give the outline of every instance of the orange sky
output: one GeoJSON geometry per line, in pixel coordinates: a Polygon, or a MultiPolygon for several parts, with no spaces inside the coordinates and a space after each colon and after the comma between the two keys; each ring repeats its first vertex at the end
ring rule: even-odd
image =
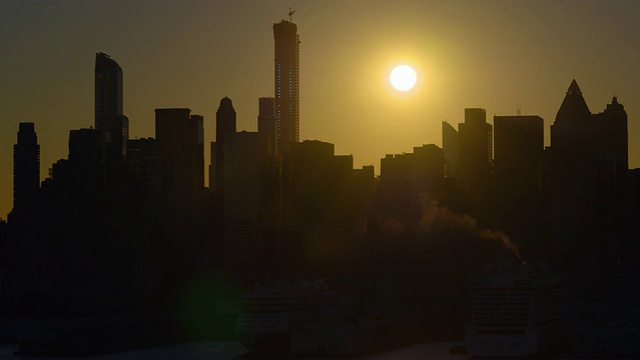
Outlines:
{"type": "Polygon", "coordinates": [[[238,114],[238,130],[256,130],[258,97],[273,95],[273,24],[287,17],[288,6],[293,6],[300,36],[301,105],[300,128],[301,139],[316,139],[334,143],[338,154],[353,154],[356,166],[372,164],[379,170],[379,161],[385,154],[410,152],[414,146],[431,143],[441,145],[441,121],[445,119],[455,125],[462,120],[464,107],[485,107],[490,118],[493,114],[536,114],[545,118],[547,145],[550,125],[572,79],[576,78],[593,113],[602,111],[615,92],[629,115],[630,167],[640,167],[640,107],[639,98],[640,28],[636,24],[640,1],[388,1],[384,0],[350,1],[176,1],[162,0],[144,1],[98,0],[14,1],[0,0],[0,59],[2,78],[0,85],[0,195],[0,217],[5,217],[12,205],[12,149],[20,121],[35,122],[41,150],[41,175],[44,180],[52,163],[67,156],[68,130],[93,126],[93,77],[95,52],[109,53],[124,69],[124,113],[129,117],[131,137],[154,137],[154,108],[185,107],[205,117],[206,142],[213,141],[215,112],[221,97],[230,96],[238,114]],[[403,95],[389,88],[386,76],[393,64],[408,62],[420,73],[417,89],[403,95]]]}

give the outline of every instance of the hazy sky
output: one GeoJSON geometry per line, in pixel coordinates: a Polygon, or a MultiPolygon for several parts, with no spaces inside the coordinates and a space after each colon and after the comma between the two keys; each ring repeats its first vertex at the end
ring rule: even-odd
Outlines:
{"type": "Polygon", "coordinates": [[[615,92],[629,115],[630,167],[640,167],[640,25],[640,1],[483,1],[293,0],[284,1],[64,0],[0,0],[0,203],[0,217],[5,217],[12,205],[12,149],[20,121],[34,122],[41,148],[41,179],[47,177],[52,163],[67,156],[68,130],[94,126],[94,53],[104,51],[121,65],[124,75],[124,113],[129,117],[131,137],[154,137],[154,108],[186,107],[205,118],[206,143],[214,140],[215,112],[222,97],[231,97],[238,115],[238,130],[257,130],[258,97],[273,96],[273,23],[286,19],[289,5],[296,11],[293,18],[300,36],[301,138],[334,142],[337,154],[353,154],[356,167],[373,164],[379,172],[379,161],[385,154],[411,152],[413,147],[431,143],[441,146],[441,121],[446,120],[455,125],[463,120],[464,107],[484,107],[491,123],[493,114],[537,114],[545,119],[545,138],[548,145],[549,127],[572,79],[576,78],[592,112],[602,111],[615,92]],[[419,86],[408,94],[400,94],[389,87],[387,78],[391,65],[407,62],[419,71],[419,86]]]}

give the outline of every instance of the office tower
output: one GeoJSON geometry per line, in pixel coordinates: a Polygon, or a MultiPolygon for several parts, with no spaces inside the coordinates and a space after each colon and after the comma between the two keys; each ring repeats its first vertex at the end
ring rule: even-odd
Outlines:
{"type": "Polygon", "coordinates": [[[554,122],[551,126],[551,172],[550,177],[551,185],[555,188],[560,188],[583,185],[587,185],[585,181],[574,182],[583,176],[586,180],[594,178],[597,165],[593,163],[598,149],[594,146],[598,135],[597,130],[592,121],[592,115],[584,99],[581,91],[574,78],[569,87],[558,111],[554,122]]]}
{"type": "Polygon", "coordinates": [[[494,174],[502,191],[508,191],[512,193],[521,193],[531,191],[540,191],[542,186],[541,182],[542,176],[542,166],[544,146],[544,120],[538,116],[519,116],[494,116],[494,174]]]}
{"type": "Polygon", "coordinates": [[[75,130],[71,130],[69,134],[69,153],[68,157],[70,161],[81,164],[92,163],[102,163],[105,155],[103,145],[101,142],[102,133],[96,129],[79,129],[75,130]]]}
{"type": "Polygon", "coordinates": [[[601,141],[603,148],[603,152],[602,156],[608,163],[604,170],[603,179],[610,185],[611,191],[621,192],[626,188],[626,180],[629,168],[628,163],[628,121],[626,112],[623,105],[619,103],[615,95],[612,99],[611,104],[607,104],[605,109],[602,113],[594,114],[595,121],[603,128],[601,141]]]}
{"type": "Polygon", "coordinates": [[[603,252],[611,250],[602,246],[610,246],[611,242],[602,239],[616,239],[618,236],[614,226],[620,214],[616,211],[622,198],[628,168],[627,129],[627,116],[623,106],[614,98],[604,111],[598,114],[591,114],[577,83],[574,79],[569,86],[551,129],[551,145],[549,151],[549,174],[550,224],[551,238],[557,242],[555,250],[564,261],[571,261],[579,259],[596,263],[601,260],[603,252]]]}
{"type": "Polygon", "coordinates": [[[291,167],[289,185],[285,193],[286,221],[290,221],[308,224],[318,223],[330,219],[343,219],[360,216],[359,211],[356,210],[356,202],[353,198],[355,191],[351,193],[346,190],[354,180],[353,159],[352,155],[334,155],[334,144],[314,140],[307,140],[297,143],[292,143],[291,150],[291,167]]]}
{"type": "Polygon", "coordinates": [[[388,154],[381,160],[380,177],[382,182],[408,180],[416,195],[421,191],[428,190],[429,186],[444,178],[445,172],[445,162],[443,149],[433,144],[429,144],[421,147],[414,147],[412,153],[407,153],[394,155],[388,154]]]}
{"type": "Polygon", "coordinates": [[[288,154],[290,143],[299,141],[299,41],[296,24],[283,20],[279,23],[275,23],[273,27],[275,43],[275,99],[279,147],[279,151],[288,154]]]}
{"type": "Polygon", "coordinates": [[[456,169],[458,158],[458,154],[459,140],[458,133],[452,125],[445,121],[443,121],[442,126],[442,139],[444,156],[446,169],[445,170],[445,176],[451,178],[455,178],[456,174],[456,169]]]}
{"type": "Polygon", "coordinates": [[[223,134],[231,132],[236,132],[236,113],[232,102],[230,98],[224,97],[220,102],[219,107],[216,113],[216,141],[219,142],[223,140],[223,134]]]}
{"type": "Polygon", "coordinates": [[[153,196],[157,196],[161,195],[162,189],[162,160],[159,154],[157,141],[153,138],[142,138],[127,141],[128,153],[128,167],[130,172],[140,186],[146,190],[149,195],[153,196]]]}
{"type": "Polygon", "coordinates": [[[222,171],[224,188],[223,199],[225,219],[242,219],[246,221],[257,221],[261,219],[262,213],[262,180],[263,152],[259,133],[242,131],[243,132],[226,133],[224,144],[224,157],[221,162],[223,164],[222,171]]]}
{"type": "Polygon", "coordinates": [[[127,117],[123,115],[123,75],[121,67],[112,59],[106,54],[97,52],[95,66],[95,128],[101,131],[105,134],[103,138],[105,142],[105,161],[108,163],[121,163],[126,157],[126,142],[128,139],[129,122],[127,117]]]}
{"type": "Polygon", "coordinates": [[[204,188],[204,138],[203,117],[199,115],[191,115],[191,110],[184,108],[155,109],[156,119],[156,137],[158,152],[163,161],[162,165],[163,177],[162,182],[164,195],[177,194],[183,195],[188,193],[192,194],[204,188]]]}
{"type": "Polygon", "coordinates": [[[244,131],[224,133],[224,156],[221,161],[222,167],[222,182],[224,189],[221,202],[224,215],[224,234],[223,252],[226,263],[235,272],[244,276],[254,277],[259,267],[267,262],[268,254],[265,249],[273,244],[269,241],[275,230],[275,216],[272,202],[273,198],[270,187],[272,170],[268,167],[272,164],[267,160],[272,158],[271,149],[267,146],[259,132],[249,132],[244,131]]]}
{"type": "Polygon", "coordinates": [[[467,108],[465,111],[465,122],[459,124],[459,136],[458,159],[456,171],[456,179],[461,186],[469,191],[472,197],[482,197],[489,185],[492,169],[493,148],[492,139],[492,126],[486,122],[486,113],[485,109],[479,108],[467,108]]]}
{"type": "Polygon", "coordinates": [[[37,142],[37,136],[34,129],[34,123],[23,122],[19,124],[19,130],[17,134],[17,144],[14,145],[14,210],[22,211],[33,203],[40,185],[40,148],[37,142]]]}
{"type": "Polygon", "coordinates": [[[211,165],[209,169],[209,186],[211,191],[217,194],[219,200],[223,198],[223,187],[224,151],[224,147],[225,133],[236,133],[236,113],[232,101],[227,96],[221,99],[216,115],[216,142],[211,144],[211,165]]]}
{"type": "Polygon", "coordinates": [[[275,98],[267,97],[261,97],[259,100],[258,131],[272,149],[274,155],[278,155],[277,130],[277,119],[275,110],[276,106],[275,103],[275,98]]]}
{"type": "Polygon", "coordinates": [[[68,179],[74,184],[94,188],[98,185],[104,183],[105,177],[105,168],[104,164],[106,153],[105,133],[96,129],[76,129],[69,132],[69,153],[68,158],[70,172],[68,179]]]}
{"type": "Polygon", "coordinates": [[[625,175],[628,169],[628,148],[627,115],[622,104],[618,102],[617,97],[613,97],[612,101],[601,114],[591,114],[576,81],[573,80],[567,91],[554,123],[551,127],[551,182],[554,187],[582,188],[586,191],[593,191],[597,188],[601,191],[618,191],[622,189],[625,175]],[[592,187],[587,190],[586,186],[592,187]]]}
{"type": "Polygon", "coordinates": [[[271,97],[263,97],[259,99],[258,132],[263,145],[265,156],[264,161],[263,186],[265,201],[265,212],[270,223],[279,224],[282,220],[282,185],[281,160],[278,154],[277,127],[277,119],[275,113],[275,99],[271,97]]]}
{"type": "Polygon", "coordinates": [[[376,211],[383,217],[392,217],[397,216],[404,219],[419,219],[423,210],[422,198],[423,194],[437,193],[441,190],[445,173],[445,165],[444,150],[431,143],[420,147],[414,147],[413,152],[393,155],[388,153],[380,162],[380,179],[376,211]]]}

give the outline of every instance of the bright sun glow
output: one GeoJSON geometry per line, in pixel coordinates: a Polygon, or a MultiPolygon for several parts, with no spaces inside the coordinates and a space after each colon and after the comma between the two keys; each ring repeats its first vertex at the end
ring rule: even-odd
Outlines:
{"type": "Polygon", "coordinates": [[[416,83],[417,77],[416,72],[410,67],[406,65],[399,65],[392,70],[389,77],[391,85],[396,89],[400,91],[407,91],[412,89],[416,83]]]}

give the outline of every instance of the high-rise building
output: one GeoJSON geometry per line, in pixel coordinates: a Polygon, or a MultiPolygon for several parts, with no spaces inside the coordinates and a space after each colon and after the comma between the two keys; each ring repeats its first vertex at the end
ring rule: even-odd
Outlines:
{"type": "Polygon", "coordinates": [[[236,113],[230,98],[224,97],[220,102],[219,107],[216,113],[216,142],[211,143],[211,165],[209,169],[209,189],[217,195],[219,200],[223,198],[224,145],[225,133],[236,133],[236,113]]]}
{"type": "Polygon", "coordinates": [[[597,186],[600,190],[613,191],[621,190],[623,180],[628,169],[628,142],[627,115],[622,104],[615,97],[602,113],[592,115],[575,80],[574,79],[567,91],[554,123],[551,127],[551,181],[555,188],[573,188],[586,186],[590,183],[584,181],[590,179],[593,191],[597,186]]]}
{"type": "Polygon", "coordinates": [[[261,97],[259,101],[258,130],[264,151],[265,156],[263,160],[265,172],[263,175],[264,180],[263,185],[265,200],[266,212],[267,216],[274,220],[271,221],[277,223],[281,222],[282,204],[282,172],[281,159],[278,154],[277,127],[277,119],[275,113],[275,98],[269,97],[261,97]]]}
{"type": "Polygon", "coordinates": [[[445,170],[445,176],[451,178],[455,178],[456,174],[456,167],[458,159],[458,154],[459,140],[458,133],[452,125],[445,121],[442,121],[442,136],[443,148],[446,169],[445,170]]]}
{"type": "Polygon", "coordinates": [[[129,140],[127,144],[128,148],[128,166],[129,170],[140,186],[144,188],[149,195],[156,196],[161,195],[162,189],[162,159],[160,158],[157,146],[157,141],[153,138],[142,138],[138,139],[129,140]]]}
{"type": "Polygon", "coordinates": [[[30,205],[33,201],[40,185],[40,148],[37,142],[37,136],[34,129],[34,123],[26,122],[19,123],[19,130],[17,134],[17,144],[14,145],[14,211],[18,210],[22,210],[30,205]]]}
{"type": "Polygon", "coordinates": [[[626,185],[626,178],[629,170],[628,161],[628,121],[626,112],[623,105],[618,102],[617,95],[612,98],[611,104],[607,104],[605,109],[602,113],[594,114],[595,121],[605,130],[601,132],[603,136],[601,140],[603,149],[602,157],[606,159],[608,163],[604,170],[603,179],[613,191],[621,191],[625,189],[626,185]]]}
{"type": "Polygon", "coordinates": [[[478,196],[482,197],[482,193],[487,190],[491,178],[493,151],[492,126],[486,122],[486,113],[485,109],[479,108],[467,108],[465,111],[465,122],[459,124],[459,139],[458,158],[456,172],[456,178],[459,184],[471,192],[472,197],[478,196]]]}
{"type": "Polygon", "coordinates": [[[628,171],[627,126],[627,115],[616,96],[602,113],[592,115],[577,83],[574,79],[569,86],[551,129],[551,145],[548,152],[549,158],[548,196],[549,200],[550,238],[556,240],[554,250],[563,261],[587,261],[595,263],[603,258],[602,253],[608,251],[602,246],[616,246],[611,242],[605,242],[601,239],[614,239],[618,237],[614,224],[620,215],[619,204],[624,197],[625,180],[628,171]]]}
{"type": "Polygon", "coordinates": [[[542,166],[544,146],[544,120],[538,116],[519,116],[494,116],[494,174],[502,189],[513,192],[537,191],[541,190],[542,182],[542,166]]]}
{"type": "Polygon", "coordinates": [[[223,167],[222,168],[223,181],[225,185],[223,195],[224,213],[226,219],[242,219],[246,221],[257,221],[262,219],[262,206],[263,192],[262,188],[263,150],[259,133],[243,131],[225,134],[223,167]]]}
{"type": "Polygon", "coordinates": [[[277,131],[277,119],[275,109],[276,107],[275,102],[275,98],[269,97],[261,97],[259,100],[258,131],[272,149],[275,156],[278,152],[277,131]]]}
{"type": "Polygon", "coordinates": [[[194,193],[204,188],[204,138],[203,117],[199,115],[191,115],[191,110],[184,108],[171,108],[167,109],[156,109],[156,137],[158,153],[162,160],[163,181],[162,179],[163,190],[165,194],[186,193],[194,193]]]}
{"type": "Polygon", "coordinates": [[[96,54],[95,71],[95,128],[104,133],[103,140],[106,144],[105,149],[105,160],[109,163],[120,163],[126,156],[126,142],[128,139],[129,122],[127,117],[123,115],[123,75],[122,70],[118,63],[112,59],[106,54],[100,52],[96,54]]]}
{"type": "Polygon", "coordinates": [[[351,219],[360,216],[360,205],[357,191],[350,185],[362,178],[353,171],[353,155],[334,155],[334,144],[315,140],[304,140],[306,141],[291,144],[291,166],[289,186],[285,189],[284,198],[284,222],[303,223],[307,224],[318,223],[330,219],[351,219]]]}
{"type": "Polygon", "coordinates": [[[279,210],[274,207],[280,203],[274,202],[272,173],[269,160],[273,157],[272,151],[263,140],[262,133],[241,131],[241,132],[224,133],[224,157],[221,163],[224,188],[221,204],[224,216],[224,241],[222,251],[226,263],[234,271],[242,276],[254,276],[268,256],[267,248],[273,244],[270,240],[278,220],[279,210]]]}
{"type": "Polygon", "coordinates": [[[279,23],[275,23],[273,27],[275,43],[275,110],[277,121],[277,126],[279,146],[279,151],[288,154],[291,142],[299,142],[299,38],[296,24],[283,20],[279,23]]]}

